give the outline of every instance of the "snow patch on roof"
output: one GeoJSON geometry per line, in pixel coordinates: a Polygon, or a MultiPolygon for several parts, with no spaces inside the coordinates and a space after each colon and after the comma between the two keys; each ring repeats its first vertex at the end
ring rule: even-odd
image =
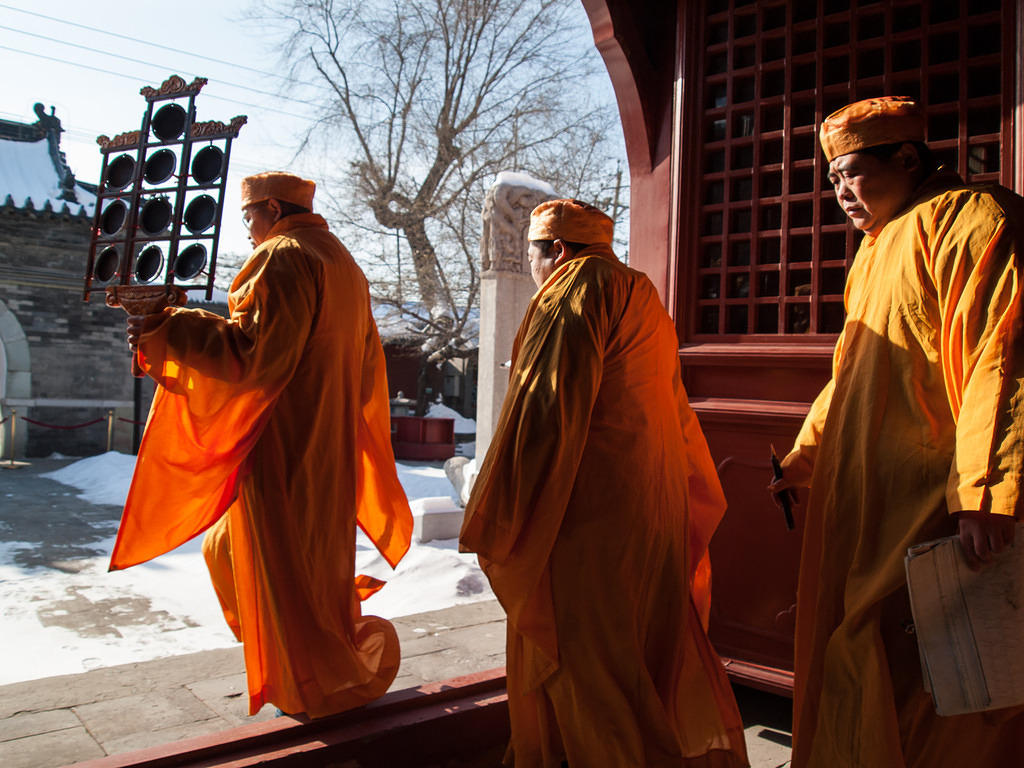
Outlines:
{"type": "MultiPolygon", "coordinates": [[[[427,332],[427,323],[419,319],[427,315],[424,305],[411,302],[407,304],[405,313],[393,305],[380,302],[372,302],[372,311],[381,341],[417,336],[427,332]]],[[[475,347],[479,329],[479,309],[474,307],[469,310],[462,334],[475,347]]]]}
{"type": "Polygon", "coordinates": [[[78,203],[61,199],[60,179],[51,157],[47,138],[37,141],[0,141],[0,205],[9,195],[15,207],[24,208],[30,204],[37,210],[41,210],[48,201],[54,211],[61,211],[66,204],[70,213],[77,215],[83,213],[92,217],[95,208],[96,196],[76,182],[75,191],[78,203]]]}

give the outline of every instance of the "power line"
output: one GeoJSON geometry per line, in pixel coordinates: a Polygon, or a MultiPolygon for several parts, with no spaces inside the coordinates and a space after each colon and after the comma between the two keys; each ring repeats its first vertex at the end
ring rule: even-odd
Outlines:
{"type": "MultiPolygon", "coordinates": [[[[77,68],[86,69],[121,78],[133,80],[138,82],[138,76],[127,74],[68,60],[6,46],[0,45],[0,50],[5,50],[54,62],[77,68]]],[[[273,112],[304,121],[309,121],[313,119],[308,116],[304,116],[270,107],[237,100],[207,92],[209,98],[269,112],[273,112]]]]}
{"type": "Polygon", "coordinates": [[[177,48],[106,30],[31,11],[0,3],[0,8],[10,10],[97,33],[106,35],[166,50],[180,54],[184,54],[215,63],[226,65],[253,72],[265,76],[272,77],[287,81],[289,79],[276,73],[268,72],[236,63],[182,50],[177,48]]]}
{"type": "MultiPolygon", "coordinates": [[[[75,127],[65,127],[62,121],[61,131],[63,136],[67,137],[71,141],[77,143],[95,143],[95,138],[101,134],[106,133],[110,133],[110,129],[99,129],[81,126],[75,127]]],[[[23,113],[0,110],[0,117],[9,118],[17,122],[27,125],[31,125],[31,123],[24,123],[26,115],[23,113]]],[[[277,146],[271,144],[261,145],[262,146],[277,146]]]]}
{"type": "MultiPolygon", "coordinates": [[[[97,49],[90,46],[65,41],[57,38],[4,25],[0,25],[1,29],[63,45],[97,54],[106,56],[137,64],[170,70],[175,68],[157,64],[149,61],[134,58],[97,49]]],[[[226,81],[220,80],[220,84],[262,95],[294,102],[310,106],[316,106],[312,102],[281,95],[226,81]]],[[[0,7],[4,7],[1,3],[0,7]]]]}
{"type": "MultiPolygon", "coordinates": [[[[266,164],[257,160],[254,156],[251,156],[244,151],[244,144],[240,142],[239,147],[232,147],[232,168],[244,167],[255,171],[263,170],[266,164]]],[[[62,132],[67,135],[72,143],[94,144],[96,136],[104,132],[96,129],[82,128],[62,128],[62,132]]],[[[11,118],[18,122],[23,122],[25,115],[21,113],[17,113],[4,110],[0,110],[0,117],[11,118]]]]}

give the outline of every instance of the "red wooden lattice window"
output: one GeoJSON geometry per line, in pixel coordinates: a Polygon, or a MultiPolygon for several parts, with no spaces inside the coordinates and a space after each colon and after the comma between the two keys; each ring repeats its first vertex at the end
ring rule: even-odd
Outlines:
{"type": "Polygon", "coordinates": [[[706,0],[699,72],[700,194],[696,226],[696,282],[686,291],[693,299],[692,333],[696,340],[757,335],[835,333],[842,329],[844,280],[860,239],[835,201],[816,134],[823,117],[851,101],[878,95],[908,95],[920,101],[928,113],[927,141],[942,162],[969,181],[995,180],[1011,185],[1010,121],[1014,72],[1013,3],[996,0],[934,0],[930,3],[833,0],[706,0]]]}

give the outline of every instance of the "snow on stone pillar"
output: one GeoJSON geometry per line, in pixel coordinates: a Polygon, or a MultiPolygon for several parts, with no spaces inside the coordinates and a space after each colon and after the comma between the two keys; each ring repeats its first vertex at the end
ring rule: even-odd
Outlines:
{"type": "Polygon", "coordinates": [[[506,365],[511,356],[514,339],[536,287],[531,277],[527,255],[527,234],[530,212],[540,203],[555,197],[554,189],[548,184],[521,173],[503,172],[498,175],[494,184],[486,195],[483,212],[483,232],[481,240],[481,295],[476,447],[477,465],[481,463],[497,425],[509,379],[509,371],[506,365]]]}

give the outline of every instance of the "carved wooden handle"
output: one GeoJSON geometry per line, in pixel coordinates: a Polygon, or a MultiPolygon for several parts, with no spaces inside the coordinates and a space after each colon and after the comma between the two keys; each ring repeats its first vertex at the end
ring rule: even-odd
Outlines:
{"type": "MultiPolygon", "coordinates": [[[[170,285],[113,285],[106,288],[105,303],[111,307],[121,307],[130,315],[145,315],[161,313],[167,306],[181,306],[187,302],[187,294],[182,288],[170,285]]],[[[132,375],[138,379],[146,376],[140,364],[137,350],[132,353],[132,375]]]]}

